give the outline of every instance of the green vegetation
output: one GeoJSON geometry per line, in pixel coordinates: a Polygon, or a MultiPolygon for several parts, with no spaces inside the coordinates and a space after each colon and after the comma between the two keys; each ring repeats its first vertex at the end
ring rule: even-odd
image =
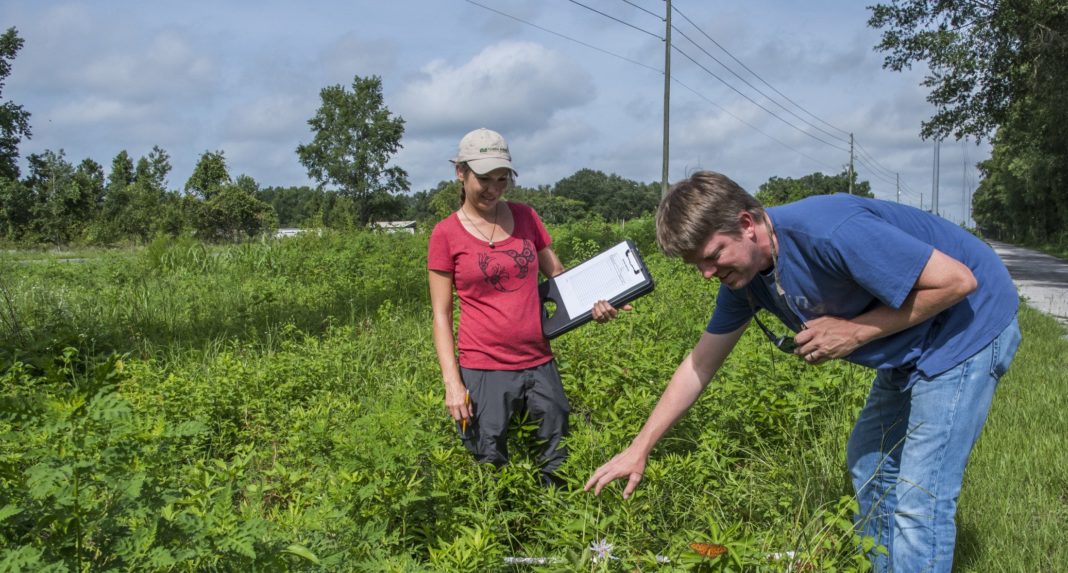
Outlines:
{"type": "Polygon", "coordinates": [[[400,141],[404,131],[404,119],[391,114],[384,101],[381,79],[376,76],[365,78],[354,76],[351,93],[339,84],[322,89],[320,93],[322,104],[315,116],[308,121],[315,134],[312,143],[299,145],[296,150],[301,163],[307,168],[308,175],[322,185],[328,183],[336,185],[341,196],[351,199],[356,220],[362,224],[383,218],[384,212],[395,209],[391,196],[409,189],[406,171],[397,166],[387,167],[389,160],[401,148],[400,141]]]}
{"type": "MultiPolygon", "coordinates": [[[[19,175],[18,158],[18,144],[24,138],[28,138],[32,135],[29,122],[30,113],[14,102],[5,101],[0,104],[0,180],[8,180],[17,179],[19,175]]],[[[6,30],[0,37],[0,94],[11,70],[11,63],[24,45],[24,41],[18,34],[16,29],[12,27],[6,30]]]]}
{"type": "MultiPolygon", "coordinates": [[[[850,192],[850,175],[847,170],[833,176],[818,173],[810,174],[797,179],[789,178],[771,177],[768,182],[761,185],[755,196],[764,206],[774,206],[794,202],[814,195],[850,192]]],[[[852,176],[853,182],[852,194],[864,197],[875,198],[867,181],[857,181],[857,177],[854,172],[852,176]]]]}
{"type": "Polygon", "coordinates": [[[1026,307],[1021,312],[1020,321],[1024,336],[1020,350],[1008,374],[1001,382],[983,435],[972,455],[961,494],[958,527],[957,568],[962,571],[1068,571],[1068,551],[1063,544],[1064,532],[1068,526],[1068,454],[1064,451],[1068,431],[1068,344],[1063,327],[1052,318],[1026,307]]]}
{"type": "MultiPolygon", "coordinates": [[[[461,446],[444,408],[431,338],[424,263],[426,237],[351,231],[373,217],[435,221],[456,208],[456,181],[408,195],[404,171],[385,167],[403,133],[403,119],[389,116],[378,78],[354,79],[351,93],[341,86],[324,89],[313,142],[297,151],[312,177],[339,189],[262,188],[248,175],[230,176],[223,151],[205,152],[182,192],[168,188],[169,156],[159,146],[138,160],[119,150],[108,171],[89,158],[72,165],[61,150],[29,155],[25,178],[18,168],[18,143],[31,136],[29,112],[11,101],[0,102],[0,241],[21,245],[142,245],[137,250],[0,253],[0,571],[506,571],[505,557],[548,557],[541,570],[860,571],[867,569],[849,519],[852,504],[844,467],[844,441],[869,387],[870,371],[839,362],[811,368],[771,350],[758,334],[747,334],[713,385],[655,451],[640,489],[625,503],[618,482],[598,498],[580,491],[590,472],[630,441],[710,314],[716,285],[655,252],[651,220],[659,187],[584,168],[552,186],[513,189],[510,196],[535,206],[552,226],[556,251],[567,264],[628,236],[638,243],[659,286],[620,321],[585,327],[553,341],[572,406],[571,456],[563,469],[566,487],[546,491],[537,484],[527,422],[515,423],[512,464],[501,470],[476,465],[461,446]],[[323,230],[284,240],[260,239],[278,223],[323,230]],[[724,544],[728,554],[710,561],[690,549],[694,542],[724,544]],[[366,122],[381,126],[371,137],[355,133],[366,122]],[[370,157],[364,166],[345,161],[347,153],[370,157]],[[611,545],[612,560],[591,548],[611,545]]],[[[928,61],[937,115],[922,128],[925,136],[997,134],[974,207],[980,228],[999,237],[1067,251],[1064,140],[1068,22],[1062,4],[1048,0],[980,3],[897,0],[873,7],[872,26],[883,28],[888,68],[928,61]]],[[[1068,570],[1065,437],[1068,433],[1068,349],[1056,322],[1024,308],[1024,344],[1001,389],[970,467],[961,501],[957,569],[965,572],[1068,570]]],[[[760,189],[769,205],[842,188],[849,176],[813,174],[797,180],[773,178],[760,189]]],[[[0,37],[0,91],[24,42],[12,27],[0,37]]]]}
{"type": "MultiPolygon", "coordinates": [[[[444,411],[431,338],[424,268],[426,236],[327,233],[213,248],[188,239],[158,240],[139,252],[103,252],[84,262],[0,260],[0,571],[105,570],[509,571],[505,556],[539,556],[559,560],[541,570],[778,571],[811,563],[818,570],[864,570],[851,531],[849,489],[843,462],[846,435],[866,393],[871,372],[841,362],[811,368],[771,350],[756,332],[747,334],[716,382],[653,454],[645,481],[631,500],[623,503],[617,483],[598,498],[580,491],[590,472],[631,439],[708,316],[716,287],[676,260],[665,260],[652,247],[652,222],[627,221],[624,234],[638,242],[658,284],[623,320],[588,326],[553,341],[572,406],[571,456],[564,469],[566,488],[546,490],[539,487],[525,423],[514,428],[514,463],[500,471],[474,464],[444,411]],[[708,561],[688,548],[693,541],[725,544],[729,555],[708,561]],[[594,562],[590,545],[604,539],[615,560],[594,562]],[[770,562],[768,554],[789,552],[795,557],[770,562]]],[[[1063,396],[1067,395],[1064,343],[1044,317],[1024,312],[1025,347],[1004,382],[989,428],[977,451],[962,503],[962,571],[1061,570],[1068,564],[1068,550],[1058,544],[1066,516],[1063,396]]],[[[595,221],[552,227],[557,253],[571,263],[621,238],[620,225],[595,221]]]]}
{"type": "Polygon", "coordinates": [[[921,62],[930,70],[922,85],[931,89],[928,99],[938,110],[921,128],[922,136],[941,139],[951,135],[957,137],[992,138],[993,156],[979,165],[984,174],[973,202],[973,215],[980,230],[989,237],[1021,244],[1055,244],[1054,250],[1068,251],[1068,196],[1064,192],[1064,183],[1068,178],[1068,151],[1060,127],[1068,123],[1068,107],[1064,100],[1068,89],[1068,8],[1062,0],[979,1],[893,0],[873,6],[869,25],[884,31],[878,49],[886,53],[884,67],[899,71],[921,62]]]}

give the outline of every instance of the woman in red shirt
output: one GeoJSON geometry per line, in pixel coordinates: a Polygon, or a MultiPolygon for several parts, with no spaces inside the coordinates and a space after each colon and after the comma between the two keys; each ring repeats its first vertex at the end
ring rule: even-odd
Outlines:
{"type": "MultiPolygon", "coordinates": [[[[444,382],[446,407],[461,429],[463,443],[479,462],[501,466],[508,462],[507,431],[512,414],[524,410],[540,424],[536,435],[543,447],[539,456],[543,484],[560,483],[554,474],[568,454],[559,442],[568,432],[569,407],[548,341],[542,334],[538,290],[538,272],[550,278],[565,270],[550,246],[552,240],[535,210],[525,204],[504,201],[502,196],[513,183],[515,174],[507,144],[500,134],[484,128],[469,132],[461,141],[454,163],[457,178],[461,181],[460,208],[436,225],[429,240],[428,264],[433,320],[433,337],[444,382]],[[459,335],[454,338],[452,324],[454,287],[460,302],[459,335]]],[[[599,323],[615,317],[617,310],[604,301],[598,301],[591,311],[599,323]]]]}

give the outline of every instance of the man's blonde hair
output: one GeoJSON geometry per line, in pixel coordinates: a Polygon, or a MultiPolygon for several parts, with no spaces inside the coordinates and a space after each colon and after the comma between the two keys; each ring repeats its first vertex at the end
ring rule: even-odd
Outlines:
{"type": "Polygon", "coordinates": [[[685,259],[696,258],[701,248],[713,233],[736,235],[740,233],[739,216],[742,212],[750,212],[758,222],[764,220],[763,205],[731,179],[722,174],[710,171],[697,171],[687,179],[675,183],[661,201],[656,216],[656,230],[658,245],[667,256],[679,256],[685,259]]]}

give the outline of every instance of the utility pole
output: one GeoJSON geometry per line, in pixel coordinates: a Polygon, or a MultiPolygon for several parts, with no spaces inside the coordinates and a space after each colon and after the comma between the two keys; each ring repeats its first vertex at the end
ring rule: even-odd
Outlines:
{"type": "Polygon", "coordinates": [[[962,216],[962,226],[966,227],[968,222],[967,195],[967,189],[968,185],[967,180],[967,160],[966,137],[962,141],[962,200],[961,204],[962,216]]]}
{"type": "Polygon", "coordinates": [[[854,192],[854,137],[853,133],[850,133],[850,146],[848,182],[848,191],[851,196],[854,192]]]}
{"type": "Polygon", "coordinates": [[[672,13],[671,0],[666,0],[665,33],[665,55],[663,117],[663,146],[662,169],[662,198],[666,196],[668,190],[669,148],[670,90],[671,74],[670,68],[671,52],[671,19],[672,13]]]}
{"type": "Polygon", "coordinates": [[[940,168],[940,140],[936,140],[934,150],[932,189],[932,211],[935,215],[939,215],[939,190],[940,168]]]}

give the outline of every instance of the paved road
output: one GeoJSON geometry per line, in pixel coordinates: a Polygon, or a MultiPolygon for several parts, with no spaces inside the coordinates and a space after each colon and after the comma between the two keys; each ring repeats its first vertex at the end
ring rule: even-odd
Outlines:
{"type": "Polygon", "coordinates": [[[993,241],[988,241],[1007,266],[1021,295],[1026,298],[1029,305],[1056,318],[1064,325],[1068,327],[1068,262],[1039,252],[993,241]]]}

